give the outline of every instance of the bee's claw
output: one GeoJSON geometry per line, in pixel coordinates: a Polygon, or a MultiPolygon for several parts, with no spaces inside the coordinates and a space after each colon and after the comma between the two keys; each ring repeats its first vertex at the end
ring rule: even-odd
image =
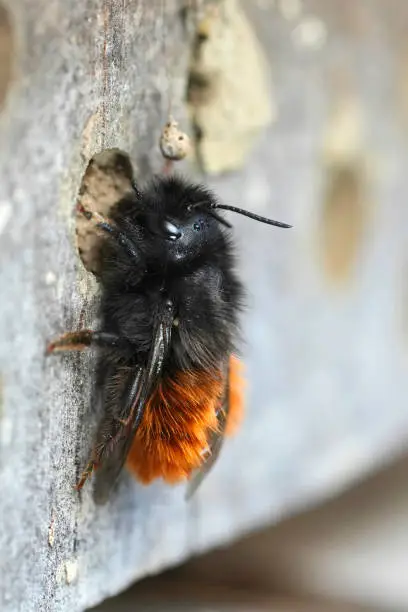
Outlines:
{"type": "Polygon", "coordinates": [[[83,487],[85,483],[87,480],[97,468],[98,466],[97,462],[93,460],[91,460],[87,465],[82,473],[82,474],[78,482],[74,487],[75,490],[80,491],[83,487]]]}

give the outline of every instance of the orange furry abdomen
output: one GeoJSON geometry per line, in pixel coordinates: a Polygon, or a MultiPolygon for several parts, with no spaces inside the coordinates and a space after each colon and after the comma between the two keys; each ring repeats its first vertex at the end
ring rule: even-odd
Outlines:
{"type": "MultiPolygon", "coordinates": [[[[142,421],[137,431],[127,459],[127,467],[142,483],[147,484],[157,478],[163,478],[166,482],[174,483],[188,478],[191,472],[202,464],[205,451],[208,447],[208,439],[211,432],[217,429],[217,411],[221,405],[226,381],[219,371],[202,371],[181,371],[171,378],[164,378],[152,395],[147,403],[142,421]]],[[[226,434],[231,434],[238,427],[243,411],[243,382],[241,376],[241,365],[238,359],[231,357],[229,379],[230,388],[228,400],[229,404],[226,434]]]]}

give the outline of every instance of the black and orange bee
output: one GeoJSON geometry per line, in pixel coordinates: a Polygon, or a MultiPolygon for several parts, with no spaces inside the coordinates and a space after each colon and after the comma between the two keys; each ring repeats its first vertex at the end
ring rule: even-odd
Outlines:
{"type": "Polygon", "coordinates": [[[146,484],[159,477],[172,484],[189,478],[190,495],[217,458],[224,437],[233,431],[240,419],[242,411],[242,380],[240,362],[235,356],[239,334],[239,315],[242,303],[243,288],[234,270],[235,262],[229,224],[217,211],[221,209],[232,211],[262,222],[281,227],[289,226],[218,202],[214,194],[200,184],[190,184],[175,176],[163,176],[153,180],[143,191],[133,183],[133,191],[114,206],[108,218],[81,208],[81,212],[105,234],[101,255],[100,331],[83,330],[65,334],[49,345],[48,352],[83,349],[92,345],[99,346],[95,395],[101,419],[90,459],[77,485],[80,490],[88,477],[96,470],[95,501],[104,502],[124,463],[141,482],[146,484]]]}

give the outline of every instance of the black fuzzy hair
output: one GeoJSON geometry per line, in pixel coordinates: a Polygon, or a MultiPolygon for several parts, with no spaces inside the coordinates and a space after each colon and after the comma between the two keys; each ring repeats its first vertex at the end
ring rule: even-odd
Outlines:
{"type": "Polygon", "coordinates": [[[151,344],[157,304],[164,292],[174,302],[177,325],[173,328],[171,349],[165,369],[218,368],[235,348],[238,335],[238,316],[243,295],[243,289],[234,271],[235,264],[231,239],[221,222],[212,213],[212,207],[216,202],[214,194],[202,185],[192,184],[174,176],[155,179],[142,191],[137,190],[119,201],[109,215],[119,230],[133,245],[132,254],[119,243],[108,236],[103,250],[102,273],[101,327],[104,331],[126,338],[129,342],[124,355],[125,362],[143,363],[151,344]],[[182,234],[179,239],[170,240],[166,233],[168,224],[179,229],[182,234]]]}

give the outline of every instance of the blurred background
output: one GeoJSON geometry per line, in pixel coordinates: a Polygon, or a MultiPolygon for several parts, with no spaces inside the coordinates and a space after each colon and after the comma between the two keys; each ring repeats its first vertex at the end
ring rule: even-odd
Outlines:
{"type": "Polygon", "coordinates": [[[0,0],[0,481],[0,607],[7,612],[145,610],[272,610],[276,612],[408,611],[408,254],[406,237],[408,178],[408,3],[404,0],[105,0],[73,4],[58,0],[0,0]],[[129,187],[129,165],[115,165],[118,149],[132,164],[138,181],[164,166],[158,144],[163,125],[172,115],[191,136],[192,152],[176,169],[209,184],[223,201],[294,225],[292,230],[279,230],[233,216],[241,274],[248,291],[248,307],[243,318],[245,342],[242,353],[248,383],[246,420],[238,436],[226,444],[218,462],[189,505],[184,502],[184,487],[140,486],[124,474],[117,494],[104,508],[95,507],[89,490],[73,495],[72,483],[88,455],[97,416],[88,409],[93,377],[92,356],[82,355],[54,360],[43,359],[45,342],[64,330],[93,325],[92,309],[98,289],[91,274],[94,242],[73,211],[78,197],[104,213],[129,187]]]}
{"type": "Polygon", "coordinates": [[[406,486],[408,465],[408,458],[402,458],[369,477],[365,481],[330,501],[241,539],[237,543],[196,558],[177,568],[141,582],[122,594],[93,609],[97,612],[121,611],[125,612],[136,609],[157,610],[176,609],[205,611],[244,610],[272,610],[276,612],[357,612],[406,611],[408,607],[407,571],[408,567],[408,495],[406,486]]]}

